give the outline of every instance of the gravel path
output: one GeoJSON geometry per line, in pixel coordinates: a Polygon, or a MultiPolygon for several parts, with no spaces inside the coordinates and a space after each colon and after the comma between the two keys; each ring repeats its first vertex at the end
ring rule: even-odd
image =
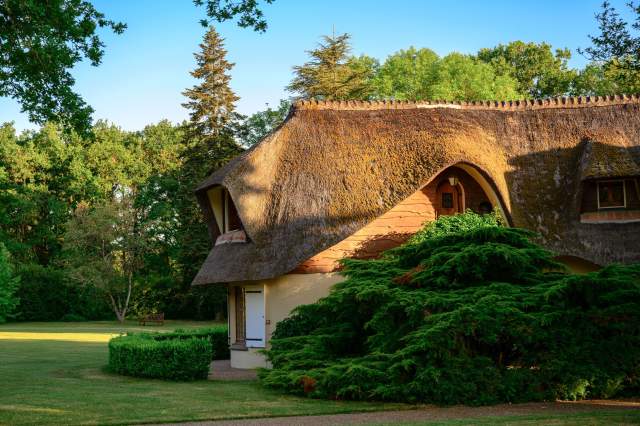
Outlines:
{"type": "Polygon", "coordinates": [[[295,426],[299,425],[310,426],[343,425],[372,424],[391,424],[399,422],[430,421],[496,416],[538,415],[587,412],[597,410],[640,410],[640,401],[612,401],[592,401],[568,402],[512,404],[478,407],[455,406],[451,407],[429,407],[412,410],[396,411],[386,411],[330,415],[281,417],[253,419],[198,422],[160,425],[158,426],[253,426],[272,425],[295,426]]]}

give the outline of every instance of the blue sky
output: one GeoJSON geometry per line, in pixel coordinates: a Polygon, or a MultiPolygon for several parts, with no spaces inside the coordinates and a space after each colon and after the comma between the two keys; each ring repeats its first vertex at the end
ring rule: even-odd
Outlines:
{"type": "MultiPolygon", "coordinates": [[[[475,53],[478,49],[517,40],[551,43],[555,47],[568,47],[575,53],[570,65],[579,67],[586,62],[574,49],[589,45],[588,34],[598,33],[594,15],[599,10],[601,0],[450,0],[275,0],[274,4],[263,7],[270,28],[263,34],[236,27],[234,23],[217,24],[217,28],[226,40],[229,59],[236,64],[232,72],[232,87],[240,97],[237,110],[246,115],[264,108],[266,103],[276,105],[278,100],[288,96],[284,89],[292,77],[291,67],[307,60],[305,51],[315,46],[322,34],[347,32],[352,34],[353,53],[370,55],[382,59],[396,51],[410,46],[431,48],[442,56],[452,51],[475,53]]],[[[96,68],[84,63],[75,67],[76,89],[95,110],[94,119],[108,119],[128,130],[136,130],[165,118],[175,122],[187,118],[188,112],[181,107],[183,90],[195,83],[188,73],[194,66],[193,54],[205,30],[198,22],[204,15],[204,9],[194,6],[191,0],[93,0],[96,7],[110,18],[126,22],[129,28],[119,37],[103,31],[106,53],[102,64],[96,68]]],[[[33,128],[14,100],[0,97],[0,121],[14,121],[17,129],[33,128]]],[[[623,0],[612,0],[622,14],[629,16],[623,0]]]]}

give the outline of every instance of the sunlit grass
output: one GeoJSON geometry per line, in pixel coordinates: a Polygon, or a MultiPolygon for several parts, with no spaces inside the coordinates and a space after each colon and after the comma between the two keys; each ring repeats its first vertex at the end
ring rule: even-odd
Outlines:
{"type": "Polygon", "coordinates": [[[75,342],[108,342],[113,337],[118,336],[118,334],[108,334],[86,333],[47,333],[25,332],[0,332],[0,340],[49,340],[75,342]]]}
{"type": "Polygon", "coordinates": [[[116,322],[56,323],[29,323],[0,325],[0,425],[65,424],[117,424],[154,423],[250,417],[337,413],[405,408],[401,404],[388,404],[314,400],[283,395],[263,388],[255,381],[227,382],[218,381],[176,382],[132,378],[109,374],[104,368],[107,363],[107,341],[113,335],[128,331],[168,331],[178,328],[190,328],[210,326],[216,323],[176,321],[160,326],[140,327],[135,321],[122,325],[116,322]]]}

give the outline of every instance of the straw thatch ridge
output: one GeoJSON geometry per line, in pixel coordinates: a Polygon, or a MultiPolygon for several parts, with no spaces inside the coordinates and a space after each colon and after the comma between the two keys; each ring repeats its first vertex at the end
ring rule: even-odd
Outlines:
{"type": "Polygon", "coordinates": [[[566,108],[607,106],[640,102],[640,95],[636,94],[629,95],[624,94],[620,95],[594,96],[562,97],[539,99],[505,100],[499,101],[495,100],[475,101],[449,101],[445,100],[427,101],[387,100],[362,101],[354,100],[336,101],[302,100],[296,102],[293,107],[297,109],[322,109],[355,110],[398,109],[431,108],[479,109],[520,110],[551,108],[566,108]]]}
{"type": "MultiPolygon", "coordinates": [[[[226,187],[234,200],[250,242],[245,244],[227,244],[213,247],[194,284],[267,279],[290,272],[303,261],[349,236],[426,184],[445,168],[458,163],[472,164],[485,175],[498,193],[514,225],[531,229],[539,233],[541,243],[563,255],[577,256],[599,264],[640,261],[640,223],[616,224],[580,224],[581,180],[592,176],[592,168],[603,169],[587,151],[605,152],[608,145],[623,147],[625,154],[609,159],[605,173],[619,174],[635,170],[640,164],[640,98],[634,95],[490,104],[459,103],[451,104],[396,102],[328,102],[302,101],[295,104],[284,124],[267,138],[210,176],[196,191],[207,214],[206,189],[218,185],[226,187]]],[[[217,228],[210,222],[213,237],[217,228]]]]}

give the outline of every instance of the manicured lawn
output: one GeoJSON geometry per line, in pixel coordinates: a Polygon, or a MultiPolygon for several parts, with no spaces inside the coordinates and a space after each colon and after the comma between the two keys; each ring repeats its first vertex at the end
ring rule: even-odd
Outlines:
{"type": "Polygon", "coordinates": [[[215,323],[181,322],[168,322],[162,327],[140,327],[132,322],[123,326],[114,322],[66,323],[29,323],[0,325],[0,424],[100,424],[185,421],[190,420],[331,413],[399,408],[406,407],[399,404],[362,403],[315,400],[286,396],[262,388],[255,381],[237,382],[208,381],[181,383],[129,378],[110,374],[104,371],[108,355],[106,343],[111,336],[127,330],[170,330],[178,328],[211,326],[215,323]]]}
{"type": "MultiPolygon", "coordinates": [[[[54,323],[28,323],[0,325],[0,425],[43,424],[120,424],[166,422],[231,418],[325,414],[394,409],[415,408],[407,405],[316,400],[286,396],[263,388],[255,381],[232,382],[208,381],[185,383],[129,378],[110,374],[104,371],[107,360],[107,341],[112,336],[130,330],[147,330],[168,331],[177,328],[206,327],[216,323],[170,321],[161,327],[139,327],[134,321],[123,325],[113,322],[54,323]]],[[[493,425],[571,425],[640,424],[640,410],[631,411],[595,410],[587,412],[493,417],[469,417],[457,420],[437,420],[429,422],[409,422],[392,424],[493,425]]]]}

